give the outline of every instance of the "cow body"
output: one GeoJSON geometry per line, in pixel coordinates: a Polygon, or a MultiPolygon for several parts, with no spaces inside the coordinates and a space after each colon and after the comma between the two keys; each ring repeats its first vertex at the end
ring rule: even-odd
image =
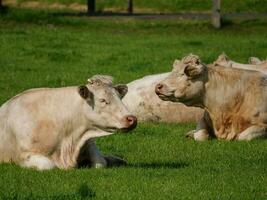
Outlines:
{"type": "Polygon", "coordinates": [[[188,134],[198,140],[204,140],[213,135],[220,139],[231,140],[250,140],[256,138],[267,137],[267,76],[260,72],[237,69],[226,67],[207,66],[201,62],[197,56],[189,55],[182,60],[174,63],[174,68],[171,74],[164,80],[156,86],[156,92],[162,100],[178,102],[182,102],[189,106],[198,106],[205,109],[206,113],[198,125],[197,130],[188,134]]]}
{"type": "Polygon", "coordinates": [[[166,78],[170,73],[161,73],[163,74],[150,75],[134,81],[127,84],[128,88],[128,92],[123,99],[123,102],[132,113],[137,116],[139,121],[165,122],[172,122],[176,123],[189,122],[197,122],[201,118],[203,114],[203,110],[199,108],[193,107],[188,107],[183,104],[179,103],[165,102],[160,100],[155,93],[154,90],[156,84],[166,78]]]}
{"type": "Polygon", "coordinates": [[[105,78],[92,78],[93,82],[82,87],[46,88],[29,90],[14,97],[0,107],[0,162],[13,162],[26,167],[33,167],[39,169],[50,169],[55,167],[62,168],[72,168],[77,166],[80,159],[86,159],[90,153],[92,155],[91,161],[96,162],[93,164],[106,164],[104,158],[96,148],[93,138],[99,137],[112,134],[116,130],[130,127],[129,123],[124,121],[126,116],[131,116],[127,109],[122,103],[115,90],[110,84],[105,83],[105,78]],[[101,98],[108,98],[113,104],[113,106],[106,106],[102,103],[97,101],[101,98]],[[115,112],[114,110],[118,110],[115,115],[109,118],[110,113],[115,112]]]}

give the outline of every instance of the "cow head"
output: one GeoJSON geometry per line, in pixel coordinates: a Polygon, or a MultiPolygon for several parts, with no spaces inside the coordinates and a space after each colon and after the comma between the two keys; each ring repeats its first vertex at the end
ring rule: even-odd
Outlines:
{"type": "Polygon", "coordinates": [[[202,98],[204,90],[204,86],[207,72],[207,68],[201,61],[198,56],[190,54],[180,61],[176,59],[173,65],[173,69],[171,73],[167,78],[156,85],[155,90],[156,93],[162,100],[176,102],[181,102],[189,106],[192,105],[197,106],[202,102],[202,98]]]}
{"type": "Polygon", "coordinates": [[[121,100],[127,92],[128,89],[126,85],[119,85],[113,86],[112,81],[112,77],[100,75],[96,75],[89,79],[88,80],[88,84],[79,87],[78,91],[80,95],[84,100],[83,109],[87,120],[94,126],[106,131],[111,132],[117,130],[121,130],[128,131],[135,128],[137,124],[137,118],[131,114],[129,112],[121,100]]]}

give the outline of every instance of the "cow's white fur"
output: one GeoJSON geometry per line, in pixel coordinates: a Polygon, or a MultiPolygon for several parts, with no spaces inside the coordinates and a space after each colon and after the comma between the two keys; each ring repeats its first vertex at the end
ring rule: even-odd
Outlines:
{"type": "Polygon", "coordinates": [[[61,168],[72,168],[77,166],[78,162],[78,157],[83,146],[85,145],[86,153],[84,156],[89,156],[92,162],[95,167],[102,167],[107,165],[106,161],[97,148],[92,138],[105,136],[113,134],[114,130],[124,128],[125,124],[124,117],[131,114],[123,104],[114,88],[106,84],[101,84],[101,78],[96,86],[89,83],[86,87],[93,92],[94,98],[94,108],[87,103],[87,100],[81,97],[78,91],[78,87],[52,88],[35,89],[24,92],[12,98],[0,107],[0,162],[13,162],[25,167],[34,167],[40,170],[49,169],[56,167],[61,168]],[[98,102],[98,98],[107,98],[111,102],[109,106],[102,102],[98,102]]]}

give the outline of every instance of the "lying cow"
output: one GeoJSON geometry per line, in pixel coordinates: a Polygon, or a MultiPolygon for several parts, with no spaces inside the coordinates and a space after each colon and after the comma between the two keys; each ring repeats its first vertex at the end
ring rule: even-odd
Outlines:
{"type": "Polygon", "coordinates": [[[257,138],[267,137],[267,76],[259,72],[224,67],[208,66],[202,63],[198,56],[190,55],[179,61],[175,61],[173,69],[170,75],[156,86],[155,91],[162,100],[176,102],[181,102],[189,106],[197,106],[203,108],[206,112],[204,117],[198,125],[197,130],[189,134],[197,140],[204,140],[213,135],[220,139],[231,140],[251,140],[257,138]]]}
{"type": "Polygon", "coordinates": [[[156,84],[166,78],[170,73],[164,73],[162,74],[152,75],[146,76],[140,79],[134,81],[127,84],[128,88],[128,92],[123,99],[123,102],[132,113],[137,116],[138,120],[141,121],[164,122],[174,122],[178,123],[185,122],[198,122],[200,118],[201,118],[203,114],[203,110],[199,108],[193,107],[188,107],[183,104],[179,103],[165,102],[160,100],[155,93],[154,89],[156,84]]]}
{"type": "Polygon", "coordinates": [[[112,86],[111,77],[105,76],[95,76],[88,80],[88,84],[79,87],[51,88],[32,89],[24,92],[14,97],[5,103],[0,109],[0,162],[13,162],[25,167],[32,167],[41,170],[50,169],[55,167],[67,169],[77,167],[77,165],[87,159],[96,167],[102,167],[108,165],[108,161],[113,162],[121,162],[121,158],[111,157],[106,157],[100,154],[95,145],[93,138],[109,135],[118,130],[128,131],[135,128],[137,121],[135,116],[132,116],[120,99],[127,93],[127,86],[123,85],[112,86]]]}
{"type": "Polygon", "coordinates": [[[217,66],[230,67],[249,70],[259,71],[263,73],[267,74],[267,61],[260,61],[258,58],[252,57],[249,59],[250,64],[245,64],[234,62],[236,61],[229,60],[225,53],[221,54],[213,64],[213,65],[217,66]]]}

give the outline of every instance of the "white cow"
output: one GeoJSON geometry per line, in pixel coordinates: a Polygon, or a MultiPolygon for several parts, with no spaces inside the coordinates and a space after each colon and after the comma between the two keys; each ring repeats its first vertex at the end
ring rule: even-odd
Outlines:
{"type": "Polygon", "coordinates": [[[161,81],[165,79],[170,73],[163,73],[161,74],[151,75],[138,79],[127,84],[128,88],[128,92],[125,96],[122,101],[133,114],[136,115],[139,121],[165,122],[172,122],[176,123],[187,122],[197,122],[201,118],[203,114],[203,110],[199,108],[195,107],[188,107],[183,104],[179,103],[165,102],[160,100],[155,93],[154,89],[156,84],[161,81]]]}
{"type": "Polygon", "coordinates": [[[213,64],[214,66],[218,66],[229,67],[243,69],[250,70],[259,71],[263,73],[267,74],[267,61],[260,61],[258,58],[254,57],[249,58],[249,63],[251,64],[245,64],[236,62],[229,59],[226,55],[227,54],[222,53],[213,64]]]}
{"type": "Polygon", "coordinates": [[[99,153],[93,140],[94,138],[113,134],[117,130],[123,130],[127,131],[135,128],[137,122],[136,117],[131,114],[120,99],[127,93],[127,86],[123,85],[113,86],[111,77],[97,75],[88,80],[88,84],[79,87],[49,88],[45,88],[28,90],[14,97],[1,106],[0,111],[0,162],[13,162],[25,167],[36,168],[40,170],[51,169],[55,167],[67,169],[77,167],[79,163],[87,159],[96,167],[102,167],[108,165],[108,161],[121,162],[120,158],[112,157],[105,157],[99,153]]]}
{"type": "Polygon", "coordinates": [[[211,135],[220,139],[231,140],[251,140],[257,138],[267,138],[267,76],[259,72],[225,67],[207,66],[196,56],[192,54],[183,58],[182,61],[175,61],[172,71],[167,78],[155,86],[155,91],[162,100],[176,102],[181,102],[189,106],[197,106],[205,109],[205,116],[198,125],[197,130],[190,132],[189,136],[191,136],[196,140],[203,140],[208,139],[211,135]]]}

